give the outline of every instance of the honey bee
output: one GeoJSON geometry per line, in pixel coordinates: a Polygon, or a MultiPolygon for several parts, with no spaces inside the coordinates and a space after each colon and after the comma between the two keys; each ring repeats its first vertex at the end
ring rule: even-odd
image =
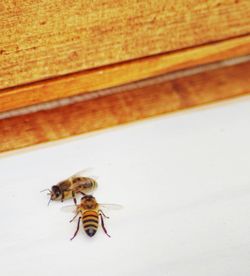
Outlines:
{"type": "Polygon", "coordinates": [[[85,195],[90,192],[91,192],[97,188],[97,183],[95,179],[89,177],[83,176],[86,172],[87,171],[81,171],[77,173],[53,186],[49,189],[43,190],[44,191],[48,190],[49,191],[48,195],[50,195],[50,198],[48,204],[49,206],[50,201],[59,200],[62,202],[66,199],[73,198],[75,205],[77,204],[75,195],[78,193],[85,195]]]}
{"type": "MultiPolygon", "coordinates": [[[[115,204],[101,204],[97,203],[96,198],[91,195],[86,195],[81,198],[81,201],[79,205],[77,205],[76,210],[76,214],[70,222],[71,222],[79,215],[80,215],[78,219],[77,228],[71,240],[73,240],[77,234],[79,230],[80,224],[81,219],[82,221],[83,228],[85,232],[89,237],[93,237],[96,233],[98,229],[99,223],[101,221],[101,225],[104,232],[109,238],[110,236],[105,227],[103,217],[108,218],[103,212],[100,208],[101,207],[107,207],[115,209],[119,209],[123,206],[115,204]],[[100,221],[99,220],[100,217],[100,221]]],[[[67,206],[65,207],[69,207],[71,206],[67,206]]]]}

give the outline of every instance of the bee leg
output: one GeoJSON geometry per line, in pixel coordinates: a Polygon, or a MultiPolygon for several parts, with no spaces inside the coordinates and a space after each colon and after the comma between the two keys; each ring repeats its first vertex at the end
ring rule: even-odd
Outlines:
{"type": "Polygon", "coordinates": [[[70,223],[78,216],[79,212],[77,212],[75,216],[70,220],[70,223]]]}
{"type": "Polygon", "coordinates": [[[112,237],[107,233],[107,231],[105,227],[103,217],[101,213],[99,213],[99,215],[101,219],[101,223],[103,230],[108,237],[112,237]]]}
{"type": "Polygon", "coordinates": [[[86,196],[86,194],[82,192],[81,193],[80,191],[78,192],[84,196],[86,196]]]}
{"type": "Polygon", "coordinates": [[[109,217],[105,215],[103,211],[101,210],[98,211],[106,218],[109,219],[109,217]]]}
{"type": "Polygon", "coordinates": [[[79,230],[80,223],[81,217],[79,217],[78,221],[77,228],[73,236],[70,240],[73,240],[77,234],[79,230]]]}
{"type": "Polygon", "coordinates": [[[75,205],[77,205],[77,203],[74,191],[72,191],[72,195],[73,199],[75,205]]]}
{"type": "Polygon", "coordinates": [[[64,192],[62,192],[61,198],[61,202],[65,201],[64,200],[64,192]]]}

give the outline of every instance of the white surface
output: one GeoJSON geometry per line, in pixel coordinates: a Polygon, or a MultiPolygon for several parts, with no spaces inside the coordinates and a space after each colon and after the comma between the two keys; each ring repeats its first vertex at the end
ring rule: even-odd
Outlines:
{"type": "MultiPolygon", "coordinates": [[[[147,275],[164,275],[177,276],[184,275],[243,276],[250,275],[250,98],[242,98],[241,100],[207,108],[162,117],[114,129],[88,136],[83,136],[66,142],[8,156],[3,156],[0,160],[0,177],[2,197],[0,203],[0,259],[1,275],[147,275]],[[94,238],[87,238],[83,233],[82,229],[73,242],[68,241],[75,231],[76,224],[68,223],[73,214],[61,212],[61,203],[53,203],[47,208],[47,196],[38,192],[86,166],[94,168],[94,174],[98,175],[99,187],[95,194],[99,202],[123,204],[124,210],[107,212],[110,217],[106,222],[106,227],[113,238],[109,239],[100,229],[94,238]]],[[[72,201],[63,203],[69,205],[72,201]]]]}

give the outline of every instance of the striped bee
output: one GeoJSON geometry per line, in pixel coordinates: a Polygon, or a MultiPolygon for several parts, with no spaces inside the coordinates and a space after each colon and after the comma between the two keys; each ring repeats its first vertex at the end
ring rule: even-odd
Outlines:
{"type": "Polygon", "coordinates": [[[71,240],[73,240],[77,234],[79,230],[80,224],[81,219],[82,221],[83,228],[85,232],[89,237],[93,237],[96,233],[100,222],[101,220],[101,225],[104,232],[109,238],[110,236],[105,227],[103,217],[108,218],[103,212],[100,208],[101,207],[107,207],[115,209],[120,209],[121,207],[120,205],[112,204],[101,204],[97,203],[96,198],[91,195],[86,195],[81,198],[81,201],[79,205],[77,205],[76,212],[76,214],[70,222],[71,222],[79,215],[80,215],[78,219],[77,228],[71,240]],[[100,221],[99,220],[100,217],[100,221]]]}
{"type": "Polygon", "coordinates": [[[51,189],[46,189],[42,191],[44,191],[48,190],[49,191],[48,195],[50,195],[50,199],[48,203],[48,205],[52,199],[52,201],[57,200],[65,201],[64,200],[64,199],[73,198],[75,205],[77,204],[75,196],[78,193],[82,193],[80,194],[85,195],[87,193],[91,192],[97,188],[97,183],[95,179],[89,177],[83,176],[86,172],[86,170],[77,173],[66,179],[51,187],[51,189]]]}

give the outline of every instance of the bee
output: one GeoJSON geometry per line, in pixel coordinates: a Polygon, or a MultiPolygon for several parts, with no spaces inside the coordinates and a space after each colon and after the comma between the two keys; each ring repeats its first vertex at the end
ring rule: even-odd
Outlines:
{"type": "Polygon", "coordinates": [[[95,179],[88,177],[84,176],[85,171],[81,171],[77,173],[53,186],[49,189],[43,190],[44,191],[48,190],[50,192],[47,194],[51,196],[50,197],[48,204],[49,206],[50,201],[60,200],[62,202],[66,199],[73,198],[75,205],[77,204],[75,195],[78,193],[85,195],[90,192],[91,192],[97,188],[97,183],[95,179]]]}
{"type": "MultiPolygon", "coordinates": [[[[76,210],[76,214],[70,222],[71,222],[79,215],[80,215],[78,219],[77,228],[71,240],[73,240],[76,236],[79,230],[80,226],[81,219],[82,221],[83,228],[85,232],[89,237],[93,237],[96,233],[98,229],[99,224],[101,221],[101,225],[104,232],[109,238],[110,236],[105,227],[104,221],[103,217],[108,218],[100,208],[101,207],[111,207],[114,209],[120,209],[122,205],[112,204],[101,204],[97,203],[96,198],[91,195],[86,195],[81,198],[81,201],[79,205],[77,205],[76,210]]],[[[67,206],[65,207],[69,207],[71,206],[67,206]]]]}

